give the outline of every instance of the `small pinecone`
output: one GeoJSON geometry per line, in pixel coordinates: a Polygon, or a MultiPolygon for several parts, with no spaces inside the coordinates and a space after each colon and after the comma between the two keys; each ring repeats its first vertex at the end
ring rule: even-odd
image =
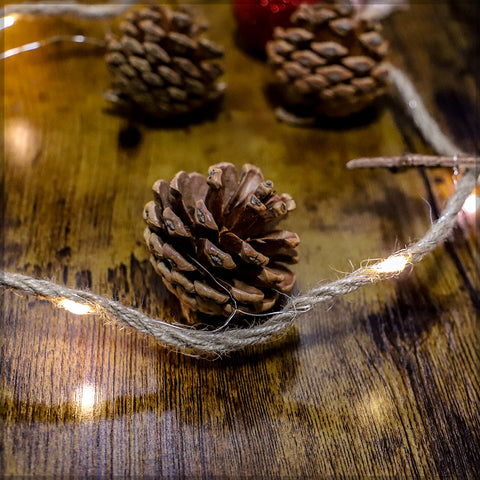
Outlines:
{"type": "Polygon", "coordinates": [[[106,92],[105,98],[118,106],[128,110],[138,109],[153,117],[160,118],[192,112],[220,98],[223,94],[224,86],[215,82],[224,71],[220,63],[212,61],[223,57],[223,48],[205,38],[197,38],[207,27],[196,22],[189,8],[181,7],[176,12],[166,6],[150,5],[142,9],[129,12],[119,27],[123,35],[119,38],[112,34],[107,36],[107,52],[105,58],[112,80],[112,89],[106,92]]]}
{"type": "Polygon", "coordinates": [[[227,317],[233,314],[266,312],[274,306],[281,293],[290,293],[295,281],[295,275],[283,264],[296,263],[298,259],[296,248],[300,240],[296,233],[275,229],[278,222],[286,217],[287,213],[295,208],[295,202],[289,194],[277,194],[273,189],[273,182],[265,180],[260,168],[246,163],[239,173],[233,164],[223,162],[209,167],[208,178],[198,173],[178,172],[170,183],[163,180],[156,181],[153,186],[154,200],[146,204],[144,210],[144,219],[147,225],[144,235],[155,271],[161,276],[166,286],[180,301],[185,315],[190,322],[196,322],[198,312],[212,316],[227,317]]]}
{"type": "Polygon", "coordinates": [[[362,110],[371,105],[375,98],[384,93],[388,77],[388,68],[382,61],[388,50],[388,44],[379,33],[380,25],[360,18],[357,9],[348,1],[325,1],[319,4],[302,4],[292,15],[291,20],[295,27],[285,29],[278,26],[274,32],[274,39],[269,42],[266,47],[268,59],[274,69],[283,105],[302,116],[323,115],[331,117],[344,117],[362,110]]]}

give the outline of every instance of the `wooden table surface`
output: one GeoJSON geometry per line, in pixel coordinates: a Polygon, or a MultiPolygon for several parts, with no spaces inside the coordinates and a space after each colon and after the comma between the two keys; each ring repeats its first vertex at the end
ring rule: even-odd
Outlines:
{"type": "MultiPolygon", "coordinates": [[[[40,477],[260,478],[391,477],[480,478],[479,279],[478,237],[474,219],[464,219],[449,241],[399,278],[363,289],[300,316],[293,329],[278,343],[238,353],[215,361],[193,358],[168,350],[148,336],[93,315],[78,317],[35,297],[2,290],[3,309],[0,366],[2,438],[0,464],[3,475],[40,477]]],[[[150,266],[143,242],[142,206],[151,198],[151,186],[157,178],[169,179],[179,170],[205,172],[215,162],[256,163],[279,189],[291,193],[298,204],[284,225],[301,236],[300,263],[294,266],[300,289],[341,277],[367,259],[382,258],[422,236],[454,190],[451,169],[398,171],[373,170],[349,171],[344,166],[351,158],[416,152],[431,153],[391,95],[373,111],[348,122],[325,122],[313,128],[298,128],[277,122],[264,90],[272,75],[265,63],[243,52],[235,43],[235,24],[230,4],[200,4],[197,9],[211,21],[210,37],[225,46],[227,94],[219,115],[187,126],[147,126],[111,113],[101,94],[110,84],[101,47],[60,43],[3,60],[4,75],[4,163],[3,268],[108,296],[160,318],[175,320],[180,310],[150,266]]],[[[385,20],[385,36],[391,41],[391,61],[412,79],[433,116],[459,146],[470,152],[479,151],[478,18],[473,1],[411,2],[410,8],[385,20]]],[[[101,36],[114,22],[37,17],[20,19],[4,32],[6,49],[57,34],[101,36]]]]}

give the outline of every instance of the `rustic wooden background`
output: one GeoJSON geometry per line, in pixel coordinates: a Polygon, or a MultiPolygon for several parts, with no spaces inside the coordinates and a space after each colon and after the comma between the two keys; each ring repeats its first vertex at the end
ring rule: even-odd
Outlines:
{"type": "MultiPolygon", "coordinates": [[[[169,351],[149,337],[94,316],[79,317],[58,309],[47,301],[3,290],[0,368],[1,470],[4,475],[34,476],[196,478],[280,478],[371,477],[479,478],[480,474],[479,363],[479,257],[475,219],[464,218],[451,240],[397,280],[370,287],[304,314],[284,341],[214,361],[200,360],[169,351]]],[[[422,236],[453,190],[452,172],[446,169],[401,171],[346,171],[345,162],[359,156],[396,155],[405,151],[430,152],[394,100],[386,99],[373,111],[348,122],[326,122],[314,128],[295,128],[276,121],[264,90],[271,76],[266,64],[237,48],[231,6],[203,4],[197,9],[211,21],[210,37],[225,45],[227,95],[219,116],[187,126],[151,126],[136,124],[110,112],[101,95],[109,82],[100,47],[70,44],[53,45],[2,61],[4,75],[3,268],[106,295],[160,317],[175,318],[178,308],[152,270],[142,243],[142,207],[151,198],[150,185],[158,178],[170,179],[177,170],[206,172],[209,165],[221,161],[257,163],[280,190],[292,193],[298,206],[285,225],[300,233],[302,262],[296,266],[299,288],[337,278],[368,258],[382,257],[422,236]]],[[[479,115],[478,4],[467,0],[426,2],[412,1],[409,11],[399,12],[385,22],[385,34],[392,44],[392,62],[408,73],[444,130],[466,151],[479,151],[479,115]]],[[[27,17],[5,30],[3,49],[59,34],[82,34],[101,37],[113,22],[27,17]]]]}

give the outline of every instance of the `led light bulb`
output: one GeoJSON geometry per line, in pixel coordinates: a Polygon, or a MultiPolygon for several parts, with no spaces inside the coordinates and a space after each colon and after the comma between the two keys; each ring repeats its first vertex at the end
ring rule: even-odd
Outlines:
{"type": "Polygon", "coordinates": [[[378,273],[394,274],[399,273],[403,271],[410,260],[410,256],[406,254],[397,254],[391,256],[384,260],[368,268],[378,273]]]}
{"type": "Polygon", "coordinates": [[[59,306],[72,313],[79,315],[84,315],[96,312],[90,305],[86,304],[79,303],[68,299],[62,299],[58,304],[59,306]]]}

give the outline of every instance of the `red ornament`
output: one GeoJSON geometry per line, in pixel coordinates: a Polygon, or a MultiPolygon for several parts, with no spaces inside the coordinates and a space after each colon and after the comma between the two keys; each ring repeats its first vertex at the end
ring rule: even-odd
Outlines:
{"type": "Polygon", "coordinates": [[[235,17],[237,21],[239,38],[243,47],[248,50],[256,52],[264,52],[266,42],[272,38],[274,27],[279,26],[286,27],[291,26],[290,17],[300,3],[319,3],[319,0],[233,0],[233,6],[235,17]]]}

